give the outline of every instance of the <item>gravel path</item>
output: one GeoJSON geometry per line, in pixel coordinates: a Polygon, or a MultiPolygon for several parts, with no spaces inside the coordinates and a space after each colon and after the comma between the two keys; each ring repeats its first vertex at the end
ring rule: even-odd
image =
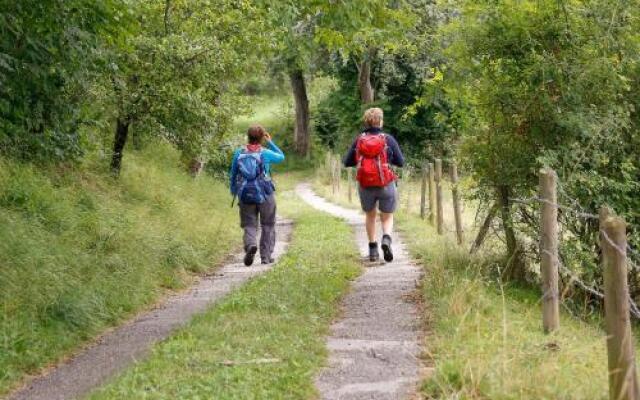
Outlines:
{"type": "MultiPolygon", "coordinates": [[[[400,237],[395,234],[393,238],[394,262],[370,266],[354,283],[351,292],[342,300],[342,317],[332,325],[328,345],[330,352],[329,364],[316,379],[316,386],[323,399],[335,400],[384,399],[407,399],[414,395],[421,376],[420,345],[420,314],[417,304],[412,301],[422,273],[422,269],[412,263],[400,237]]],[[[297,194],[308,203],[318,209],[342,218],[355,228],[357,242],[363,256],[368,256],[368,243],[362,213],[332,204],[314,194],[309,184],[301,184],[296,189],[297,194]]]]}
{"type": "MultiPolygon", "coordinates": [[[[148,354],[154,344],[166,338],[176,329],[188,323],[195,314],[203,312],[213,303],[217,301],[252,278],[269,270],[273,265],[263,266],[259,264],[259,256],[253,267],[247,268],[242,263],[242,255],[237,255],[231,263],[204,277],[188,291],[170,297],[156,308],[139,316],[135,319],[104,335],[98,341],[67,361],[36,378],[10,396],[9,400],[51,400],[74,399],[81,397],[104,383],[112,376],[148,354]]],[[[289,240],[292,227],[290,221],[278,221],[278,236],[274,256],[277,260],[284,253],[289,240]]]]}

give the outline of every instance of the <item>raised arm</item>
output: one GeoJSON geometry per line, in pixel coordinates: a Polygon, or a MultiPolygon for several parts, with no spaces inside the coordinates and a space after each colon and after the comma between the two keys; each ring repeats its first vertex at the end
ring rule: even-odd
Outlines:
{"type": "Polygon", "coordinates": [[[285,160],[285,156],[283,152],[272,140],[267,140],[267,149],[263,151],[263,157],[270,163],[275,164],[279,164],[285,160]]]}

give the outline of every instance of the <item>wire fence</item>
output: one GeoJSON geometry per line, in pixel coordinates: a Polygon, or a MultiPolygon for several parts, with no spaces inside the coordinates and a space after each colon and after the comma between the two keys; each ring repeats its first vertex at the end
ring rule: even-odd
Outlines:
{"type": "MultiPolygon", "coordinates": [[[[526,198],[511,198],[508,200],[516,204],[531,205],[535,205],[541,203],[549,205],[563,211],[568,214],[589,221],[600,221],[600,216],[590,212],[580,205],[578,201],[567,194],[562,185],[557,184],[558,193],[573,204],[574,207],[552,202],[550,200],[534,196],[526,198]]],[[[558,261],[558,266],[564,277],[570,284],[574,284],[587,293],[601,300],[604,300],[604,294],[593,285],[586,282],[579,277],[562,263],[558,261]]],[[[640,274],[640,265],[633,260],[627,255],[632,254],[640,259],[640,253],[627,244],[626,249],[624,249],[614,243],[605,230],[599,228],[599,233],[603,239],[625,259],[629,270],[639,272],[640,274]]],[[[640,320],[640,306],[629,296],[630,313],[633,317],[640,320]]],[[[552,256],[547,250],[542,249],[541,251],[552,256]]]]}

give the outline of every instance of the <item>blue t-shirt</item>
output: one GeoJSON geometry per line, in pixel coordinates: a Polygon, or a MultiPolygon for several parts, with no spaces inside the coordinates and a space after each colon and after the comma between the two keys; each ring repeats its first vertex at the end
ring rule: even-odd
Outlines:
{"type": "MultiPolygon", "coordinates": [[[[267,141],[267,149],[262,149],[261,152],[265,174],[267,176],[271,176],[271,164],[278,164],[284,161],[285,156],[281,149],[272,141],[267,141]]],[[[237,195],[237,186],[236,188],[238,169],[237,161],[239,156],[244,149],[241,148],[236,150],[234,154],[230,174],[230,190],[233,195],[237,195]]]]}

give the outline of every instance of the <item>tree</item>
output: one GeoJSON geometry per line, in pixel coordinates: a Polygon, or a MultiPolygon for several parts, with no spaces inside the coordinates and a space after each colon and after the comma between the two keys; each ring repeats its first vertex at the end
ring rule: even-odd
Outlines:
{"type": "Polygon", "coordinates": [[[80,125],[91,122],[93,115],[86,105],[86,95],[96,76],[104,71],[104,45],[126,25],[127,9],[125,4],[118,0],[96,0],[38,1],[24,0],[20,1],[3,1],[0,16],[0,144],[4,153],[25,158],[44,160],[68,160],[82,155],[86,139],[80,132],[80,125]]]}
{"type": "Polygon", "coordinates": [[[372,64],[375,60],[379,50],[383,49],[388,52],[392,52],[401,48],[404,43],[404,33],[413,20],[413,15],[402,1],[396,2],[390,2],[386,0],[378,0],[368,1],[365,6],[362,2],[355,0],[347,0],[336,3],[332,2],[322,2],[319,8],[320,17],[316,35],[318,42],[326,46],[331,50],[340,52],[344,60],[353,59],[358,71],[358,86],[361,102],[365,104],[372,103],[375,98],[375,94],[371,76],[372,64]]]}
{"type": "Polygon", "coordinates": [[[306,76],[310,71],[314,58],[315,47],[313,39],[317,21],[317,11],[313,1],[309,0],[292,2],[288,1],[276,2],[264,1],[260,3],[263,8],[268,19],[270,28],[275,34],[274,62],[272,68],[286,73],[289,79],[295,107],[294,140],[294,148],[297,154],[303,156],[309,156],[311,144],[310,119],[310,108],[306,76]]]}
{"type": "Polygon", "coordinates": [[[112,89],[116,123],[111,168],[116,175],[121,169],[122,156],[132,124],[138,124],[140,129],[147,129],[169,140],[181,149],[187,166],[196,173],[206,158],[211,141],[225,133],[229,126],[233,110],[224,104],[233,100],[233,87],[229,83],[241,78],[253,68],[267,38],[260,24],[259,10],[248,1],[216,0],[145,0],[136,3],[137,27],[113,49],[113,59],[109,81],[112,89]]]}
{"type": "MultiPolygon", "coordinates": [[[[463,110],[464,132],[460,158],[472,174],[477,185],[477,195],[483,199],[496,198],[502,206],[502,219],[509,259],[516,260],[524,245],[518,238],[528,230],[519,226],[532,224],[530,216],[521,206],[517,215],[512,198],[535,195],[538,169],[546,164],[561,172],[561,181],[571,182],[572,178],[580,177],[582,188],[591,187],[584,182],[603,182],[605,164],[610,166],[611,155],[621,150],[620,162],[629,162],[630,149],[625,138],[638,136],[632,130],[631,117],[634,107],[629,98],[629,83],[638,59],[638,34],[633,25],[638,13],[637,2],[599,0],[576,2],[551,0],[539,1],[500,0],[496,1],[459,1],[460,16],[443,29],[449,63],[445,71],[444,89],[454,104],[466,104],[463,110]]],[[[508,270],[510,277],[522,280],[525,272],[523,263],[512,263],[508,270]]],[[[627,165],[626,173],[637,174],[637,166],[627,165]]],[[[582,193],[583,204],[590,204],[589,193],[582,193]]]]}
{"type": "MultiPolygon", "coordinates": [[[[331,147],[344,147],[351,143],[355,131],[361,128],[362,107],[367,107],[366,98],[364,104],[362,93],[375,92],[376,104],[385,110],[385,127],[398,139],[406,153],[413,154],[423,159],[450,155],[457,135],[455,114],[448,98],[439,87],[438,83],[443,74],[435,74],[436,69],[445,62],[438,42],[433,38],[439,26],[451,12],[443,12],[430,0],[411,0],[401,4],[401,9],[388,11],[400,14],[404,20],[380,27],[391,32],[375,39],[378,49],[370,57],[369,78],[372,90],[361,90],[362,67],[358,57],[352,56],[345,59],[341,41],[330,42],[344,33],[325,32],[326,36],[320,39],[336,51],[326,72],[337,78],[338,88],[320,104],[317,112],[322,116],[316,120],[316,128],[321,139],[331,147]]],[[[363,34],[370,34],[363,27],[363,34]]]]}

